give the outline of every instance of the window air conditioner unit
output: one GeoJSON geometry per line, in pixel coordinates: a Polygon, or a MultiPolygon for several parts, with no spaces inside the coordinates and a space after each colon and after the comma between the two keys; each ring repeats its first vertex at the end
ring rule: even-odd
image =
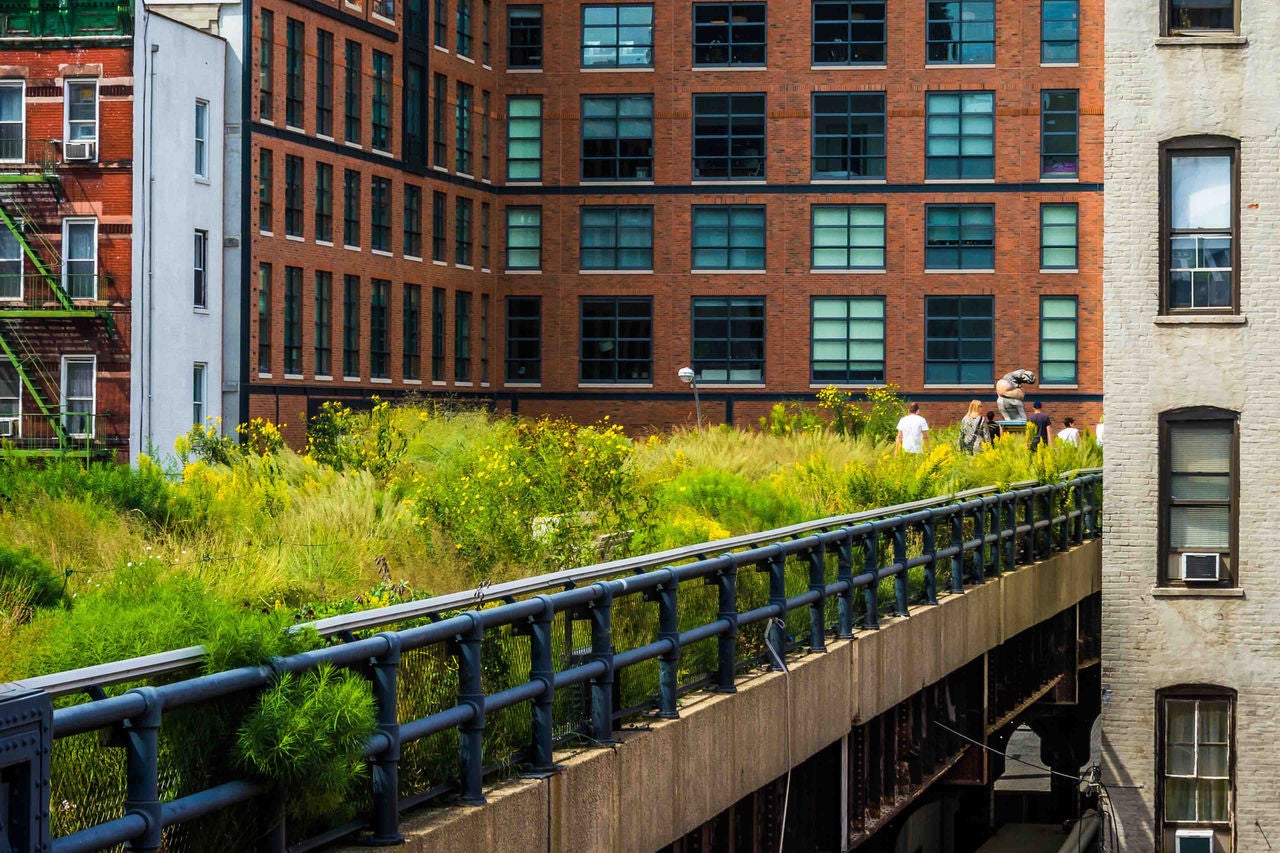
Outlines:
{"type": "Polygon", "coordinates": [[[95,159],[95,142],[65,142],[63,148],[63,159],[66,161],[90,161],[95,159]]]}
{"type": "Polygon", "coordinates": [[[1220,578],[1220,569],[1221,555],[1216,553],[1182,553],[1181,558],[1181,576],[1183,581],[1194,582],[1217,582],[1220,578]]]}
{"type": "Polygon", "coordinates": [[[17,435],[17,420],[13,418],[0,418],[0,438],[8,438],[17,435]]]}
{"type": "Polygon", "coordinates": [[[1214,853],[1214,831],[1209,829],[1180,829],[1175,832],[1175,853],[1214,853]]]}

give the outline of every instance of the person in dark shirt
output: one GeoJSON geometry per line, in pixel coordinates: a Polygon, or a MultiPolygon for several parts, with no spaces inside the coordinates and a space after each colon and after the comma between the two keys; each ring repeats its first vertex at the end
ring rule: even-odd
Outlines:
{"type": "Polygon", "coordinates": [[[1029,447],[1033,452],[1043,443],[1047,444],[1052,438],[1051,419],[1042,412],[1042,403],[1036,400],[1033,404],[1033,412],[1028,418],[1028,423],[1035,426],[1035,434],[1030,438],[1029,447]]]}

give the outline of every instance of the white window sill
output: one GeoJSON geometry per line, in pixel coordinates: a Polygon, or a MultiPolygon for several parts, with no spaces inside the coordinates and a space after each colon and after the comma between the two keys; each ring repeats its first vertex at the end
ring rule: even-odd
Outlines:
{"type": "Polygon", "coordinates": [[[1079,274],[1079,268],[1051,268],[1049,269],[1040,269],[1040,274],[1050,275],[1057,274],[1079,274]]]}
{"type": "Polygon", "coordinates": [[[257,374],[259,379],[269,379],[273,378],[273,374],[268,372],[260,372],[257,374]]]}
{"type": "Polygon", "coordinates": [[[470,265],[462,264],[455,264],[455,268],[463,270],[474,271],[474,266],[470,265]]]}
{"type": "Polygon", "coordinates": [[[926,63],[925,68],[930,69],[952,70],[963,69],[993,69],[998,67],[994,64],[951,63],[926,63]]]}
{"type": "Polygon", "coordinates": [[[448,383],[442,380],[432,380],[431,384],[434,386],[438,386],[443,387],[448,383]]]}
{"type": "Polygon", "coordinates": [[[888,273],[886,269],[859,269],[855,268],[851,269],[843,268],[811,268],[809,272],[816,275],[827,274],[850,275],[857,275],[864,274],[879,275],[888,273]]]}
{"type": "Polygon", "coordinates": [[[305,129],[297,126],[286,124],[285,127],[286,130],[301,134],[305,134],[305,129]]]}
{"type": "Polygon", "coordinates": [[[455,171],[455,175],[465,179],[474,181],[475,179],[473,175],[465,172],[459,171],[455,171]]]}
{"type": "Polygon", "coordinates": [[[286,234],[285,237],[286,240],[296,242],[304,242],[304,238],[299,235],[290,235],[286,234]]]}
{"type": "Polygon", "coordinates": [[[978,274],[995,274],[995,269],[924,269],[925,274],[942,274],[955,275],[978,274]]]}
{"type": "Polygon", "coordinates": [[[446,261],[433,259],[432,264],[444,267],[448,265],[446,261]]]}
{"type": "Polygon", "coordinates": [[[407,378],[402,380],[403,384],[407,385],[420,386],[422,385],[422,380],[418,379],[409,379],[407,378]]]}
{"type": "Polygon", "coordinates": [[[503,271],[505,275],[540,275],[544,272],[540,269],[508,269],[503,271]]]}
{"type": "Polygon", "coordinates": [[[829,64],[815,65],[811,64],[810,71],[839,71],[843,72],[848,71],[871,70],[886,70],[888,65],[882,64],[829,64]]]}
{"type": "Polygon", "coordinates": [[[520,187],[540,187],[544,185],[541,180],[535,181],[514,180],[508,179],[505,186],[520,187]]]}
{"type": "Polygon", "coordinates": [[[654,386],[650,383],[578,383],[577,387],[580,389],[586,389],[635,390],[652,389],[654,386]]]}
{"type": "Polygon", "coordinates": [[[301,374],[289,374],[284,374],[284,379],[289,380],[303,380],[304,376],[301,374]]]}
{"type": "Polygon", "coordinates": [[[371,383],[382,384],[391,384],[391,379],[387,377],[372,377],[370,381],[371,383]]]}
{"type": "Polygon", "coordinates": [[[333,136],[320,133],[316,133],[316,138],[326,141],[331,143],[335,141],[333,136]]]}
{"type": "Polygon", "coordinates": [[[208,176],[195,175],[194,179],[195,183],[204,185],[208,186],[211,185],[211,181],[208,176]]]}
{"type": "Polygon", "coordinates": [[[335,244],[331,241],[317,240],[315,241],[316,245],[332,248],[335,244]]]}
{"type": "Polygon", "coordinates": [[[269,118],[260,117],[259,122],[274,127],[274,120],[269,118]]]}
{"type": "Polygon", "coordinates": [[[507,68],[505,73],[512,74],[543,74],[543,68],[507,68]]]}
{"type": "Polygon", "coordinates": [[[394,27],[395,25],[395,21],[375,12],[371,12],[371,17],[378,21],[394,27]]]}
{"type": "Polygon", "coordinates": [[[421,256],[409,255],[407,254],[402,257],[406,260],[412,261],[420,263],[424,260],[421,256]]]}
{"type": "Polygon", "coordinates": [[[541,388],[542,384],[539,382],[530,383],[512,382],[503,382],[503,386],[509,388],[519,388],[528,389],[541,388]]]}
{"type": "Polygon", "coordinates": [[[1046,68],[1079,68],[1079,62],[1061,63],[1048,63],[1042,62],[1039,67],[1046,68]]]}
{"type": "Polygon", "coordinates": [[[767,270],[763,269],[696,269],[691,269],[691,274],[705,274],[718,275],[741,274],[747,274],[762,275],[767,274],[767,270]]]}
{"type": "Polygon", "coordinates": [[[474,59],[470,57],[461,54],[457,54],[457,58],[465,62],[472,64],[476,64],[474,59]]]}
{"type": "Polygon", "coordinates": [[[433,164],[431,168],[436,171],[446,174],[450,173],[447,167],[436,164],[433,164]]]}
{"type": "Polygon", "coordinates": [[[267,237],[274,237],[274,232],[259,229],[260,236],[267,237]]]}
{"type": "Polygon", "coordinates": [[[581,275],[650,275],[654,274],[654,270],[650,269],[644,270],[615,270],[599,269],[581,270],[577,271],[581,275]]]}
{"type": "Polygon", "coordinates": [[[193,314],[200,315],[209,316],[211,312],[207,306],[193,306],[193,314]]]}
{"type": "Polygon", "coordinates": [[[1179,326],[1194,325],[1217,326],[1234,326],[1247,324],[1247,317],[1243,315],[1225,314],[1207,315],[1165,315],[1157,316],[1154,320],[1154,324],[1158,326],[1179,326]]]}
{"type": "Polygon", "coordinates": [[[358,142],[354,142],[347,140],[349,141],[344,141],[344,145],[356,149],[361,149],[364,147],[358,142]]]}
{"type": "Polygon", "coordinates": [[[1076,390],[1080,387],[1078,384],[1054,384],[1041,382],[1039,387],[1043,390],[1047,391],[1068,390],[1076,390]]]}
{"type": "Polygon", "coordinates": [[[953,179],[945,178],[924,179],[924,184],[949,185],[986,185],[996,183],[996,178],[986,179],[979,179],[975,178],[965,179],[957,178],[953,179]]]}
{"type": "Polygon", "coordinates": [[[652,73],[656,70],[652,67],[580,67],[581,73],[652,73]]]}
{"type": "Polygon", "coordinates": [[[360,252],[362,251],[362,248],[359,246],[348,245],[344,244],[344,249],[349,251],[360,252]]]}
{"type": "Polygon", "coordinates": [[[333,380],[333,377],[328,375],[317,375],[313,377],[314,381],[325,382],[329,382],[333,380]]]}
{"type": "Polygon", "coordinates": [[[1247,37],[1232,34],[1211,35],[1205,35],[1159,36],[1155,41],[1156,47],[1242,47],[1247,45],[1247,37]]]}
{"type": "Polygon", "coordinates": [[[372,255],[383,257],[393,257],[393,253],[388,251],[374,249],[370,251],[372,255]]]}
{"type": "Polygon", "coordinates": [[[361,381],[359,377],[344,376],[342,381],[349,382],[357,382],[357,383],[361,381]]]}
{"type": "Polygon", "coordinates": [[[1078,175],[1072,176],[1046,176],[1042,175],[1040,179],[1040,183],[1045,184],[1076,184],[1080,183],[1080,179],[1078,175]]]}
{"type": "Polygon", "coordinates": [[[1152,588],[1151,592],[1152,598],[1245,598],[1245,589],[1238,587],[1227,588],[1215,587],[1198,588],[1194,587],[1163,587],[1157,586],[1152,588]]]}
{"type": "Polygon", "coordinates": [[[450,54],[448,48],[440,45],[433,44],[434,50],[441,52],[445,54],[450,54]]]}
{"type": "Polygon", "coordinates": [[[811,390],[815,389],[819,390],[828,387],[834,387],[838,389],[851,390],[864,390],[876,387],[883,387],[879,384],[855,384],[833,383],[810,383],[809,387],[811,390]]]}
{"type": "Polygon", "coordinates": [[[737,179],[729,177],[719,178],[713,178],[695,177],[690,181],[696,185],[723,185],[744,186],[760,186],[767,185],[767,179],[737,179]]]}
{"type": "Polygon", "coordinates": [[[470,381],[455,381],[454,384],[457,387],[473,387],[473,383],[470,381]]]}

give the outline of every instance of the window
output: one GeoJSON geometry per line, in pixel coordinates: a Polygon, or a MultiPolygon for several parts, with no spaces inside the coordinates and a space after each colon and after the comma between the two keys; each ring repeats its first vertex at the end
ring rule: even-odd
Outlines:
{"type": "Polygon", "coordinates": [[[22,385],[16,368],[7,359],[0,362],[0,421],[9,426],[10,437],[15,437],[21,434],[22,408],[22,385]]]}
{"type": "MultiPolygon", "coordinates": [[[[1230,837],[1233,808],[1234,729],[1235,691],[1207,685],[1193,685],[1162,690],[1157,693],[1157,714],[1161,771],[1158,775],[1159,789],[1157,799],[1161,806],[1162,828],[1171,836],[1174,830],[1199,826],[1224,833],[1227,843],[1220,848],[1211,841],[1203,849],[1232,849],[1230,837]]],[[[1172,851],[1174,845],[1165,843],[1161,849],[1172,851]]]]}
{"type": "Polygon", "coordinates": [[[444,262],[446,258],[446,210],[447,198],[445,193],[439,192],[433,192],[432,230],[433,248],[432,256],[434,261],[444,262]]]}
{"type": "Polygon", "coordinates": [[[641,5],[611,4],[607,5],[587,5],[582,7],[582,40],[581,63],[586,68],[653,67],[653,8],[651,4],[641,5]]]}
{"type": "Polygon", "coordinates": [[[693,96],[693,178],[698,179],[763,179],[765,175],[765,94],[705,94],[693,96]]]}
{"type": "Polygon", "coordinates": [[[304,27],[303,22],[289,18],[286,25],[286,125],[297,128],[303,127],[303,88],[304,84],[303,51],[304,27]]]}
{"type": "Polygon", "coordinates": [[[404,158],[416,167],[426,164],[426,132],[427,96],[424,67],[419,63],[408,62],[405,67],[403,132],[404,158]]]}
{"type": "Polygon", "coordinates": [[[272,266],[266,263],[259,264],[258,310],[258,370],[260,374],[271,375],[271,332],[272,310],[271,294],[272,266]]]}
{"type": "Polygon", "coordinates": [[[812,269],[885,269],[885,207],[881,205],[817,205],[812,208],[812,269]]]}
{"type": "Polygon", "coordinates": [[[473,52],[472,13],[471,0],[457,0],[456,29],[456,51],[459,56],[471,57],[473,52]]]}
{"type": "Polygon", "coordinates": [[[1183,554],[1210,554],[1218,557],[1216,584],[1211,578],[1189,581],[1196,585],[1234,586],[1237,539],[1239,457],[1238,442],[1238,414],[1206,406],[1163,413],[1160,418],[1161,498],[1161,569],[1158,580],[1162,584],[1183,584],[1183,554]]]}
{"type": "Polygon", "coordinates": [[[435,74],[433,79],[434,93],[434,100],[432,106],[432,137],[433,165],[442,168],[446,168],[447,160],[446,118],[447,98],[447,78],[440,74],[435,74]]]}
{"type": "Polygon", "coordinates": [[[208,255],[207,251],[208,231],[196,230],[194,234],[193,285],[193,308],[206,308],[208,295],[207,270],[208,255]]]}
{"type": "Polygon", "coordinates": [[[509,207],[506,209],[507,221],[506,244],[507,248],[506,265],[507,270],[539,270],[541,266],[541,207],[509,207]]]}
{"type": "Polygon", "coordinates": [[[273,55],[274,51],[273,36],[274,14],[269,10],[262,10],[260,17],[259,50],[259,118],[270,123],[273,119],[273,55]]]}
{"type": "Polygon", "coordinates": [[[1043,178],[1074,178],[1078,176],[1079,94],[1077,90],[1046,90],[1041,92],[1041,173],[1043,178]]]}
{"type": "Polygon", "coordinates": [[[508,97],[507,148],[507,180],[512,181],[541,181],[542,130],[542,100],[540,96],[508,97]]]}
{"type": "Polygon", "coordinates": [[[371,146],[375,149],[383,151],[391,151],[391,119],[392,59],[390,55],[374,50],[372,55],[373,73],[373,86],[371,119],[372,133],[371,146]]]}
{"type": "Polygon", "coordinates": [[[1163,312],[1229,313],[1238,309],[1238,283],[1234,272],[1239,266],[1238,142],[1220,137],[1193,137],[1162,143],[1162,262],[1165,269],[1163,312]]]}
{"type": "Polygon", "coordinates": [[[7,228],[0,229],[0,300],[21,300],[24,296],[24,267],[25,259],[22,246],[15,234],[7,228]]]}
{"type": "Polygon", "coordinates": [[[434,7],[434,45],[443,48],[447,48],[447,4],[446,0],[435,0],[434,7]]]}
{"type": "Polygon", "coordinates": [[[993,324],[994,300],[993,296],[962,296],[958,297],[926,297],[926,338],[925,383],[935,385],[990,386],[994,372],[994,347],[993,324]]]}
{"type": "Polygon", "coordinates": [[[286,155],[285,188],[285,235],[302,237],[302,195],[303,163],[300,157],[286,155]]]}
{"type": "Polygon", "coordinates": [[[1074,270],[1078,268],[1078,206],[1074,204],[1042,204],[1041,209],[1041,235],[1040,266],[1042,270],[1074,270]]]}
{"type": "Polygon", "coordinates": [[[886,1],[880,0],[816,0],[813,4],[812,64],[817,65],[884,65],[886,60],[886,1]]]}
{"type": "Polygon", "coordinates": [[[490,202],[482,202],[480,208],[480,261],[481,269],[486,271],[490,270],[490,202]]]}
{"type": "Polygon", "coordinates": [[[445,358],[445,319],[446,291],[441,288],[433,288],[432,297],[432,380],[438,382],[444,382],[445,358]]]}
{"type": "Polygon", "coordinates": [[[259,227],[262,232],[271,233],[273,229],[273,156],[270,150],[264,148],[259,150],[259,227]]]}
{"type": "Polygon", "coordinates": [[[409,257],[420,258],[422,253],[422,228],[421,224],[422,204],[421,188],[410,185],[404,186],[403,239],[403,254],[409,257]]]}
{"type": "Polygon", "coordinates": [[[374,176],[371,181],[371,247],[373,251],[391,252],[391,217],[390,202],[391,188],[389,179],[374,176]]]}
{"type": "Polygon", "coordinates": [[[764,379],[765,337],[765,297],[693,297],[692,302],[692,367],[699,381],[713,383],[762,383],[764,379]]]}
{"type": "Polygon", "coordinates": [[[765,207],[761,206],[694,206],[692,216],[692,269],[719,269],[762,270],[766,269],[765,240],[766,228],[765,207]]]}
{"type": "Polygon", "coordinates": [[[209,175],[208,148],[208,101],[196,100],[195,104],[194,125],[194,173],[197,177],[207,179],[209,175]]]}
{"type": "Polygon", "coordinates": [[[301,334],[302,292],[302,269],[298,267],[285,266],[284,318],[284,374],[289,375],[300,375],[302,371],[301,334]]]}
{"type": "Polygon", "coordinates": [[[62,427],[69,437],[81,439],[94,437],[95,431],[96,407],[96,358],[92,356],[63,356],[61,364],[61,389],[62,427]]]}
{"type": "Polygon", "coordinates": [[[482,91],[480,124],[481,136],[481,165],[480,176],[482,180],[489,181],[491,173],[491,130],[490,125],[491,95],[490,91],[482,91]]]}
{"type": "Polygon", "coordinates": [[[1073,296],[1041,296],[1040,349],[1040,385],[1073,385],[1077,384],[1078,314],[1077,298],[1073,296]]]}
{"type": "Polygon", "coordinates": [[[885,379],[885,300],[881,297],[812,297],[811,302],[811,382],[863,385],[883,383],[885,379]]]}
{"type": "Polygon", "coordinates": [[[471,85],[459,82],[456,85],[455,130],[455,168],[457,172],[470,175],[473,169],[472,158],[473,143],[471,126],[472,112],[473,89],[471,85]]]}
{"type": "Polygon", "coordinates": [[[0,82],[0,163],[22,163],[25,159],[25,80],[5,80],[0,82]]]}
{"type": "Polygon", "coordinates": [[[427,25],[426,6],[426,0],[407,0],[405,7],[405,32],[407,37],[416,37],[419,43],[425,43],[427,25]]]}
{"type": "Polygon", "coordinates": [[[362,84],[362,45],[349,39],[346,43],[344,112],[345,118],[345,141],[357,145],[361,144],[362,84]]]}
{"type": "Polygon", "coordinates": [[[505,378],[507,383],[539,383],[541,378],[541,298],[536,296],[509,296],[506,300],[506,325],[505,378]]]}
{"type": "Polygon", "coordinates": [[[994,210],[992,205],[926,205],[926,240],[925,269],[952,270],[990,270],[994,268],[994,210]]]}
{"type": "Polygon", "coordinates": [[[1164,34],[1174,36],[1187,36],[1233,34],[1238,32],[1239,10],[1238,0],[1161,0],[1164,34]]]}
{"type": "Polygon", "coordinates": [[[481,0],[482,12],[482,44],[481,59],[482,65],[489,68],[491,61],[491,0],[481,0]]]}
{"type": "Polygon", "coordinates": [[[334,39],[331,32],[320,29],[317,32],[316,57],[316,135],[332,138],[333,134],[334,39]]]}
{"type": "Polygon", "coordinates": [[[455,264],[462,266],[470,266],[472,259],[472,230],[471,225],[472,203],[471,199],[456,196],[455,203],[455,264]]]}
{"type": "Polygon", "coordinates": [[[860,180],[885,178],[885,93],[837,93],[815,93],[812,97],[813,127],[813,178],[818,179],[860,180]]]}
{"type": "MultiPolygon", "coordinates": [[[[98,79],[66,80],[65,85],[65,109],[64,156],[66,155],[66,142],[81,142],[96,143],[98,139],[98,79]]],[[[88,159],[96,159],[96,153],[88,159]]]]}
{"type": "Polygon", "coordinates": [[[360,356],[360,280],[358,276],[346,275],[344,279],[343,308],[343,377],[357,380],[361,377],[360,356]]]}
{"type": "Polygon", "coordinates": [[[354,247],[360,247],[361,228],[360,217],[360,190],[361,176],[359,172],[354,170],[345,170],[344,175],[344,245],[354,247]]]}
{"type": "Polygon", "coordinates": [[[206,365],[202,363],[194,363],[192,373],[193,425],[203,425],[206,417],[206,365]]]}
{"type": "Polygon", "coordinates": [[[943,2],[927,0],[927,64],[995,64],[995,49],[994,0],[950,0],[943,2]]]}
{"type": "Polygon", "coordinates": [[[389,331],[389,304],[390,282],[382,279],[371,279],[370,325],[370,378],[388,378],[390,354],[389,331]]]}
{"type": "Polygon", "coordinates": [[[584,180],[653,180],[653,98],[650,94],[625,96],[588,96],[582,98],[582,176],[584,180]]]}
{"type": "Polygon", "coordinates": [[[766,56],[766,3],[737,2],[733,3],[694,3],[694,66],[717,66],[764,65],[766,56]]]}
{"type": "Polygon", "coordinates": [[[419,285],[405,284],[403,288],[402,325],[402,372],[404,380],[417,380],[421,379],[420,356],[421,289],[419,285]]]}
{"type": "Polygon", "coordinates": [[[98,223],[96,219],[76,219],[68,218],[63,220],[63,249],[62,286],[73,300],[94,300],[98,298],[97,283],[97,233],[98,223]]]}
{"type": "Polygon", "coordinates": [[[975,179],[992,179],[994,175],[994,92],[944,92],[926,94],[926,179],[936,180],[975,179]]]}
{"type": "Polygon", "coordinates": [[[1041,0],[1041,62],[1047,64],[1073,64],[1079,62],[1079,0],[1041,0]]]}
{"type": "Polygon", "coordinates": [[[530,6],[508,6],[508,68],[542,68],[542,7],[538,5],[530,6]]]}
{"type": "Polygon", "coordinates": [[[581,297],[580,302],[580,381],[588,383],[631,383],[652,381],[652,299],[648,297],[581,297]]]}
{"type": "Polygon", "coordinates": [[[332,313],[332,273],[325,271],[315,271],[315,293],[314,360],[314,372],[317,377],[331,376],[331,335],[332,313]]]}
{"type": "Polygon", "coordinates": [[[480,381],[486,385],[489,380],[488,333],[490,299],[489,294],[480,294],[480,381]]]}
{"type": "Polygon", "coordinates": [[[458,290],[455,294],[455,345],[454,349],[455,373],[455,382],[470,382],[472,377],[470,338],[471,334],[471,317],[472,293],[458,290]]]}
{"type": "Polygon", "coordinates": [[[324,163],[315,163],[315,240],[331,244],[333,238],[333,218],[332,214],[333,176],[332,166],[324,163]]]}
{"type": "Polygon", "coordinates": [[[584,270],[653,270],[653,208],[648,206],[604,207],[585,206],[581,208],[581,231],[580,268],[584,270]]]}

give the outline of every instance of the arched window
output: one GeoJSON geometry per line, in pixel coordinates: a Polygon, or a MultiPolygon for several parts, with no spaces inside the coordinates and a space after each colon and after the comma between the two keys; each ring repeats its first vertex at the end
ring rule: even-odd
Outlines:
{"type": "Polygon", "coordinates": [[[1239,451],[1238,446],[1238,413],[1213,407],[1196,407],[1164,412],[1160,417],[1160,559],[1158,584],[1193,587],[1237,585],[1239,451]]]}
{"type": "Polygon", "coordinates": [[[1161,142],[1161,314],[1239,314],[1239,140],[1219,136],[1189,136],[1161,142]]]}
{"type": "Polygon", "coordinates": [[[1164,688],[1156,693],[1157,749],[1157,806],[1162,850],[1230,850],[1231,846],[1235,761],[1234,742],[1235,690],[1215,685],[1193,684],[1164,688]]]}

